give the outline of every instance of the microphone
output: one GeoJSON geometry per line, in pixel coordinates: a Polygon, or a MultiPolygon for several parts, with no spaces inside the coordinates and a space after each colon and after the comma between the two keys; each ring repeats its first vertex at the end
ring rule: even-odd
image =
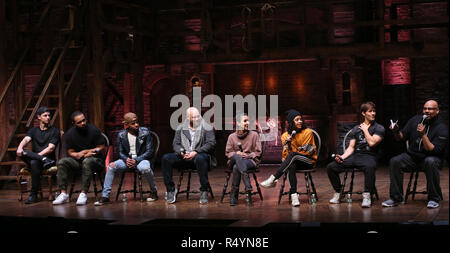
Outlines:
{"type": "Polygon", "coordinates": [[[185,152],[184,148],[180,148],[180,154],[184,156],[185,152]]]}
{"type": "Polygon", "coordinates": [[[335,157],[339,157],[338,158],[342,163],[343,161],[343,160],[339,155],[333,154],[330,156],[334,159],[335,157]]]}
{"type": "Polygon", "coordinates": [[[422,117],[422,120],[420,124],[423,124],[424,121],[427,117],[428,116],[424,114],[422,117]]]}
{"type": "MultiPolygon", "coordinates": [[[[283,148],[283,149],[287,147],[288,146],[288,142],[289,144],[292,140],[292,139],[288,141],[286,141],[286,142],[283,148]]],[[[295,132],[297,131],[293,130],[290,135],[291,138],[297,133],[295,132]]]]}
{"type": "MultiPolygon", "coordinates": [[[[297,133],[295,132],[297,131],[293,130],[290,136],[291,138],[297,133]]],[[[289,140],[289,142],[290,142],[290,141],[289,140]]]]}
{"type": "Polygon", "coordinates": [[[237,144],[239,148],[240,151],[243,152],[243,150],[241,142],[238,142],[237,144]]]}

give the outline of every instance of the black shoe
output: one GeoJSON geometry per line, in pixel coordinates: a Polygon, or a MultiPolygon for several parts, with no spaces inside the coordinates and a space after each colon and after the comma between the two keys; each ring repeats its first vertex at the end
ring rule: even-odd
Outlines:
{"type": "Polygon", "coordinates": [[[27,200],[26,199],[24,203],[27,204],[32,204],[38,202],[37,197],[37,195],[35,194],[30,194],[27,200]]]}
{"type": "Polygon", "coordinates": [[[103,196],[100,200],[94,203],[95,206],[100,206],[102,205],[111,203],[109,198],[104,197],[103,196]]]}
{"type": "Polygon", "coordinates": [[[232,186],[232,188],[230,194],[230,206],[233,206],[237,205],[238,202],[239,188],[235,186],[232,186]]]}
{"type": "Polygon", "coordinates": [[[158,197],[156,189],[155,191],[150,192],[150,194],[148,198],[145,200],[148,202],[152,202],[158,200],[158,197]]]}
{"type": "Polygon", "coordinates": [[[56,162],[55,161],[48,158],[47,157],[44,161],[43,165],[43,169],[46,170],[47,170],[52,167],[56,165],[56,162]]]}
{"type": "Polygon", "coordinates": [[[246,198],[245,200],[247,205],[250,206],[252,205],[252,192],[250,191],[246,191],[246,198]]]}

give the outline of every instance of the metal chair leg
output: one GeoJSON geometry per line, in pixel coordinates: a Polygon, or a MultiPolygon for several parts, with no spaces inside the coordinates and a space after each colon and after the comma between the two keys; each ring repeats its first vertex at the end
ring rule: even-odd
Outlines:
{"type": "Polygon", "coordinates": [[[352,170],[351,178],[350,187],[349,193],[348,193],[350,198],[349,201],[353,200],[352,199],[353,190],[354,176],[355,170],[352,170]]]}
{"type": "Polygon", "coordinates": [[[344,197],[345,193],[345,186],[348,174],[348,171],[345,171],[344,174],[344,178],[342,183],[341,186],[340,198],[343,199],[345,196],[344,197]]]}
{"type": "Polygon", "coordinates": [[[116,196],[116,201],[117,201],[121,192],[122,185],[124,180],[125,174],[125,172],[122,172],[121,174],[121,178],[119,182],[119,185],[116,196]]]}
{"type": "Polygon", "coordinates": [[[133,195],[134,199],[136,199],[137,187],[136,182],[136,178],[137,176],[135,170],[133,174],[134,179],[133,184],[133,195]]]}
{"type": "Polygon", "coordinates": [[[417,188],[417,184],[419,173],[419,171],[416,171],[415,174],[415,178],[414,185],[412,193],[412,200],[414,200],[416,193],[417,188]]]}
{"type": "Polygon", "coordinates": [[[261,190],[259,184],[257,180],[256,174],[253,172],[252,172],[255,183],[255,185],[257,189],[257,191],[259,195],[261,200],[263,200],[263,198],[261,190]]]}
{"type": "Polygon", "coordinates": [[[179,181],[177,187],[177,192],[176,196],[177,194],[176,198],[180,192],[181,185],[184,173],[184,170],[182,169],[180,174],[179,181]]]}
{"type": "Polygon", "coordinates": [[[190,170],[188,173],[187,191],[187,201],[189,198],[190,190],[191,178],[191,174],[192,174],[190,170]]]}
{"type": "Polygon", "coordinates": [[[315,196],[317,202],[319,199],[318,194],[317,194],[315,186],[313,181],[312,174],[309,174],[309,177],[312,189],[315,196]]]}
{"type": "Polygon", "coordinates": [[[280,204],[281,200],[282,197],[284,193],[284,189],[286,177],[287,173],[284,173],[283,178],[282,184],[280,189],[278,201],[278,205],[280,204]]]}
{"type": "Polygon", "coordinates": [[[231,173],[231,172],[226,171],[225,173],[227,174],[226,179],[226,181],[224,185],[221,198],[220,202],[222,203],[225,195],[226,195],[226,191],[228,186],[231,173]]]}
{"type": "Polygon", "coordinates": [[[309,172],[305,172],[304,174],[305,180],[305,184],[307,192],[308,199],[309,203],[312,203],[311,198],[311,193],[309,185],[309,172]]]}
{"type": "Polygon", "coordinates": [[[142,178],[142,174],[138,172],[139,188],[140,197],[140,201],[143,202],[143,193],[142,178]]]}

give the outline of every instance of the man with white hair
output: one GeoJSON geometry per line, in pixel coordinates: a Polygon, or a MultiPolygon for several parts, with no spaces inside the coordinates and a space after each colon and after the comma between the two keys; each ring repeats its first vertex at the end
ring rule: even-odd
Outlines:
{"type": "Polygon", "coordinates": [[[213,128],[203,120],[197,108],[191,107],[186,110],[187,118],[176,130],[173,142],[174,153],[165,154],[162,158],[161,165],[164,178],[164,182],[167,190],[167,203],[175,203],[177,192],[173,180],[173,167],[178,168],[193,164],[197,169],[201,185],[200,188],[201,193],[200,198],[200,203],[204,204],[208,203],[208,193],[210,186],[208,179],[208,171],[210,167],[215,167],[217,163],[214,154],[216,142],[213,128]]]}

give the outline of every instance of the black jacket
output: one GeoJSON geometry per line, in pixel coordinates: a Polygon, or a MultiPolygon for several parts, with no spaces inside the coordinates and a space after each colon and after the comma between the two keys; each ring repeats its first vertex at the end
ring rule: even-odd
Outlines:
{"type": "Polygon", "coordinates": [[[410,119],[405,126],[401,131],[404,137],[403,138],[408,141],[408,148],[407,152],[415,157],[420,158],[424,158],[427,156],[432,156],[443,157],[445,154],[446,147],[448,144],[448,139],[449,131],[447,127],[438,117],[433,119],[430,121],[424,120],[425,130],[430,141],[434,145],[434,149],[430,151],[425,150],[421,141],[421,136],[417,130],[417,126],[422,120],[422,115],[417,115],[410,119]]]}
{"type": "MultiPolygon", "coordinates": [[[[137,164],[143,160],[148,160],[152,157],[153,153],[152,137],[150,132],[147,128],[143,127],[139,127],[138,134],[136,138],[136,147],[137,159],[136,157],[137,164]]],[[[130,146],[128,139],[128,130],[121,130],[118,135],[118,146],[120,158],[124,161],[129,158],[130,146]]]]}

